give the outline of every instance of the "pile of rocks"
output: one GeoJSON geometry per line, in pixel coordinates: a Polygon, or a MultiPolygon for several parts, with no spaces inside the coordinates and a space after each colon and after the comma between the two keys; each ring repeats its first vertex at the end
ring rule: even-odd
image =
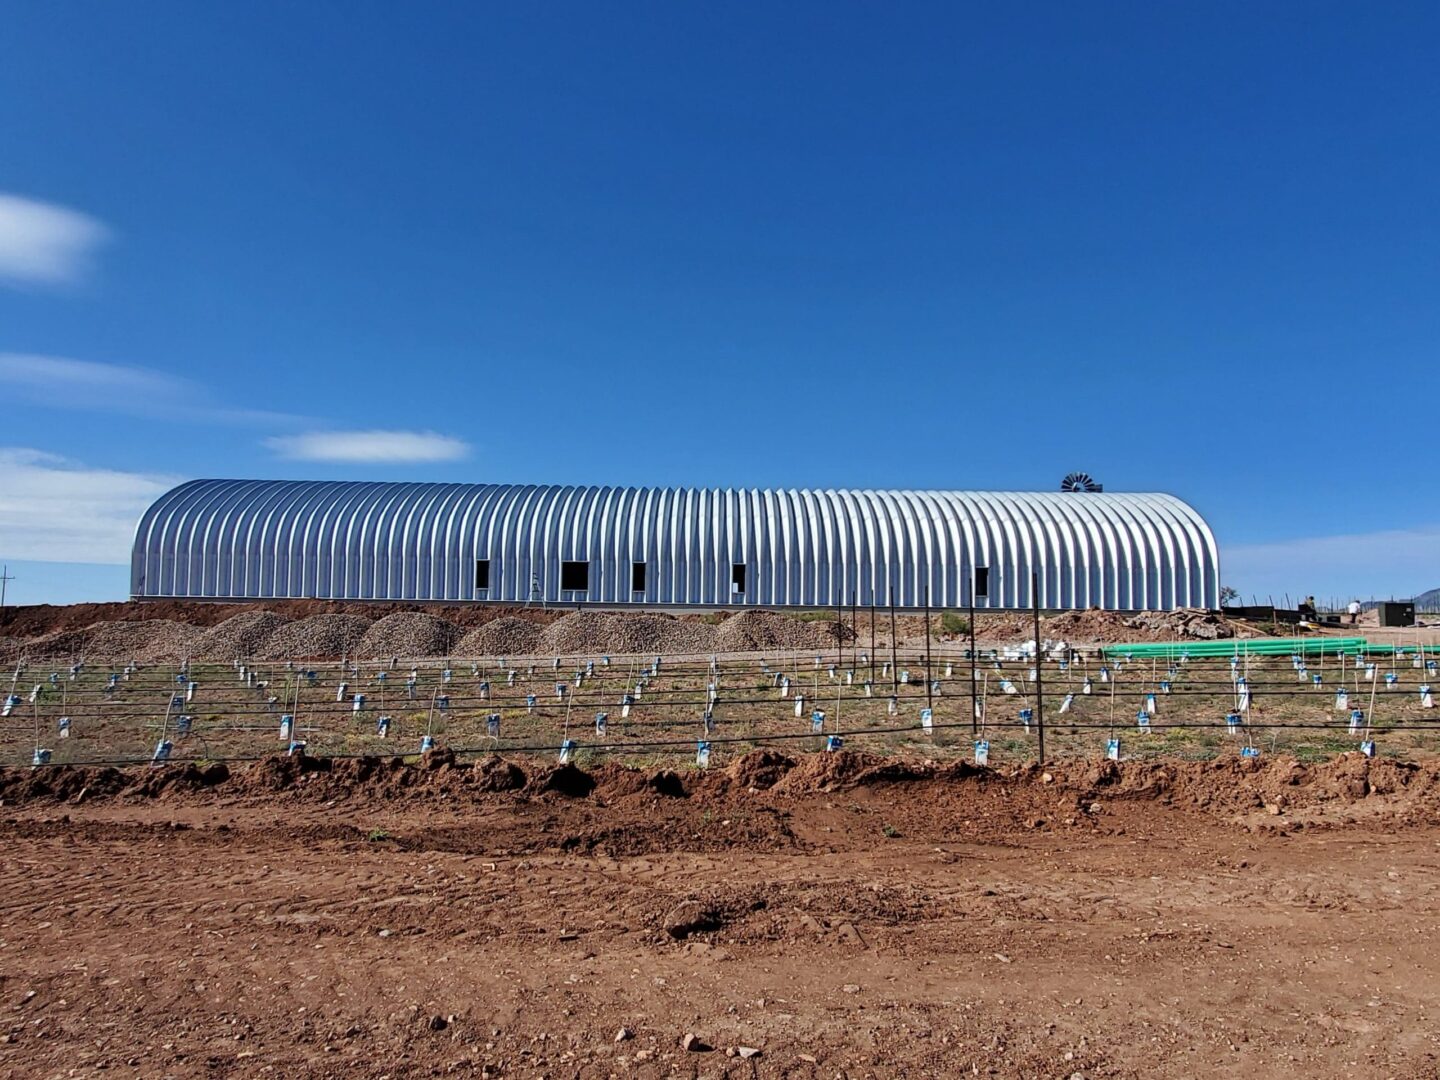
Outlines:
{"type": "Polygon", "coordinates": [[[294,621],[278,629],[255,654],[257,659],[274,660],[309,658],[337,658],[343,656],[353,656],[372,624],[370,620],[354,615],[326,613],[294,621]]]}
{"type": "Polygon", "coordinates": [[[202,630],[187,623],[165,620],[148,620],[141,622],[118,621],[97,623],[86,629],[82,656],[86,658],[106,658],[114,660],[133,660],[140,663],[179,662],[194,654],[202,630]]]}
{"type": "Polygon", "coordinates": [[[772,649],[813,649],[834,648],[839,634],[847,641],[853,640],[855,632],[847,625],[842,625],[833,619],[809,621],[774,612],[754,610],[733,615],[722,623],[715,636],[715,650],[722,652],[742,652],[772,649]]]}
{"type": "Polygon", "coordinates": [[[709,653],[715,650],[716,628],[703,622],[659,614],[628,614],[614,617],[610,651],[617,654],[651,654],[671,655],[709,653]]]}
{"type": "Polygon", "coordinates": [[[1236,636],[1235,628],[1222,616],[1204,609],[1183,608],[1168,612],[1146,612],[1125,620],[1125,627],[1139,630],[1161,638],[1186,637],[1207,640],[1227,639],[1236,636]]]}
{"type": "Polygon", "coordinates": [[[599,612],[581,610],[564,616],[546,628],[541,634],[539,651],[545,655],[565,656],[576,655],[596,655],[612,651],[612,632],[611,617],[599,612]]]}
{"type": "Polygon", "coordinates": [[[396,612],[373,623],[358,645],[358,656],[367,659],[381,659],[393,657],[435,657],[449,655],[461,636],[458,627],[443,619],[422,612],[396,612]]]}
{"type": "Polygon", "coordinates": [[[254,657],[263,649],[271,636],[292,620],[268,611],[251,611],[236,615],[201,633],[194,643],[194,656],[198,658],[227,661],[254,657]]]}
{"type": "Polygon", "coordinates": [[[455,655],[469,657],[505,657],[534,655],[538,653],[542,634],[541,627],[532,621],[514,616],[505,616],[486,623],[470,631],[455,646],[455,655]]]}
{"type": "Polygon", "coordinates": [[[69,663],[84,661],[134,661],[142,663],[177,662],[196,654],[196,644],[203,631],[188,624],[166,620],[101,621],[83,629],[61,631],[28,640],[10,639],[10,646],[0,651],[8,659],[44,659],[69,663]]]}

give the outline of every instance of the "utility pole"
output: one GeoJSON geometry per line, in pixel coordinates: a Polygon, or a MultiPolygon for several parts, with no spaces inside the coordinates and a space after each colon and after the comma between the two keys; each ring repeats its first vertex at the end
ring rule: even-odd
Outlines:
{"type": "Polygon", "coordinates": [[[5,605],[5,595],[8,582],[16,579],[8,573],[8,564],[0,568],[0,609],[3,609],[5,605]]]}

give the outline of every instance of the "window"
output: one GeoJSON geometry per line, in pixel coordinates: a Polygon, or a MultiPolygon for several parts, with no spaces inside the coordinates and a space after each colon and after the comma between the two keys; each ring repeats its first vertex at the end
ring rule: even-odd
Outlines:
{"type": "Polygon", "coordinates": [[[562,591],[575,591],[588,592],[589,563],[581,561],[562,561],[561,566],[561,582],[560,587],[562,591]]]}
{"type": "Polygon", "coordinates": [[[733,564],[732,569],[732,594],[744,594],[746,591],[746,564],[733,564]]]}
{"type": "Polygon", "coordinates": [[[632,564],[632,592],[645,592],[646,588],[646,564],[643,562],[636,562],[632,564]]]}
{"type": "Polygon", "coordinates": [[[989,593],[989,568],[978,566],[974,568],[974,587],[973,592],[975,597],[988,597],[989,593]]]}
{"type": "Polygon", "coordinates": [[[490,559],[480,559],[476,560],[475,579],[475,589],[478,591],[488,590],[490,586],[490,559]]]}

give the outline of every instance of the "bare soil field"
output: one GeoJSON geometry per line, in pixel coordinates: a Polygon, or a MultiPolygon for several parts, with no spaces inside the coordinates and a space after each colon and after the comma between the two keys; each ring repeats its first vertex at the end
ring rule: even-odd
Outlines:
{"type": "Polygon", "coordinates": [[[588,771],[524,757],[462,763],[444,751],[419,760],[272,758],[252,764],[0,771],[0,1074],[18,1077],[150,1076],[949,1077],[1436,1076],[1440,976],[1440,765],[1346,755],[1327,761],[1110,762],[1080,759],[1002,770],[842,753],[794,757],[760,749],[707,772],[601,764],[588,771]]]}

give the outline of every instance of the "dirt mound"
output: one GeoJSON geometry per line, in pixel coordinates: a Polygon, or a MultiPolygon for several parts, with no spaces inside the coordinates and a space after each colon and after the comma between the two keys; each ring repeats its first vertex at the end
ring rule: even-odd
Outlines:
{"type": "Polygon", "coordinates": [[[619,615],[613,619],[611,651],[618,654],[708,654],[714,650],[715,628],[702,622],[661,614],[619,615]]]}
{"type": "MultiPolygon", "coordinates": [[[[588,772],[574,765],[524,765],[492,754],[469,767],[443,748],[412,764],[399,757],[328,758],[276,755],[233,771],[223,763],[178,762],[161,768],[14,767],[0,769],[0,801],[12,806],[29,802],[87,802],[97,799],[231,798],[268,803],[278,796],[315,802],[358,801],[380,805],[392,800],[554,795],[583,801],[593,794],[618,808],[634,800],[677,799],[701,804],[746,797],[779,798],[788,813],[798,799],[838,791],[899,785],[891,818],[923,818],[948,805],[972,814],[976,798],[1002,799],[1011,816],[1037,807],[1068,806],[1067,813],[1089,821],[1097,804],[1152,803],[1223,820],[1286,815],[1287,820],[1346,821],[1363,812],[1369,820],[1432,818],[1440,808],[1440,765],[1370,758],[1352,752],[1324,762],[1304,763],[1283,754],[1257,761],[1230,756],[1212,761],[1092,761],[1073,759],[996,771],[962,762],[942,764],[852,752],[810,753],[793,758],[769,749],[755,750],[733,761],[724,772],[683,774],[669,769],[641,770],[610,761],[588,772]]],[[[586,834],[585,843],[617,850],[645,845],[640,835],[621,841],[614,825],[586,834]]]]}
{"type": "Polygon", "coordinates": [[[671,769],[648,771],[616,763],[607,763],[596,769],[592,775],[595,782],[595,792],[606,798],[615,798],[638,795],[683,798],[688,795],[684,782],[680,775],[671,769]]]}
{"type": "Polygon", "coordinates": [[[241,613],[201,633],[195,641],[194,648],[197,657],[215,660],[249,659],[266,645],[271,636],[291,621],[287,618],[264,610],[241,613]]]}
{"type": "MultiPolygon", "coordinates": [[[[1227,757],[1205,762],[1185,761],[1058,763],[1049,767],[1059,789],[1079,791],[1082,802],[1090,799],[1156,801],[1225,816],[1245,815],[1264,809],[1273,814],[1311,811],[1377,797],[1399,809],[1432,812],[1440,805],[1440,774],[1435,767],[1384,759],[1372,759],[1351,751],[1324,762],[1304,763],[1284,754],[1257,760],[1227,757]]],[[[1032,765],[1020,772],[1030,782],[1042,771],[1032,765]]]]}
{"type": "Polygon", "coordinates": [[[578,611],[566,615],[545,629],[540,638],[540,649],[544,654],[560,656],[607,653],[611,651],[611,644],[615,636],[613,616],[591,611],[578,611]]]}
{"type": "Polygon", "coordinates": [[[0,800],[7,805],[46,800],[63,801],[82,800],[86,798],[113,796],[131,784],[131,774],[112,767],[87,767],[57,766],[49,769],[35,769],[9,768],[0,770],[0,800]]]}
{"type": "Polygon", "coordinates": [[[568,763],[541,771],[531,778],[528,788],[538,793],[553,792],[572,798],[584,798],[589,796],[596,786],[596,781],[592,776],[574,765],[568,763]]]}
{"type": "Polygon", "coordinates": [[[882,763],[882,759],[866,754],[843,750],[834,752],[804,754],[796,766],[785,774],[774,786],[774,791],[789,794],[800,794],[829,791],[849,785],[867,771],[882,763]]]}
{"type": "Polygon", "coordinates": [[[225,783],[231,774],[224,762],[214,762],[203,765],[192,762],[163,769],[142,768],[123,770],[111,767],[58,766],[46,769],[9,769],[0,771],[0,800],[10,805],[32,801],[61,801],[76,804],[114,796],[145,798],[158,798],[167,794],[203,791],[225,783]]]}
{"type": "Polygon", "coordinates": [[[53,633],[17,642],[16,656],[34,660],[47,660],[66,663],[77,662],[84,658],[87,640],[84,629],[59,630],[53,633]]]}
{"type": "Polygon", "coordinates": [[[460,654],[491,656],[534,655],[576,656],[591,655],[648,655],[707,654],[714,649],[715,632],[713,627],[700,621],[661,614],[611,614],[589,611],[568,613],[543,629],[533,621],[514,616],[503,617],[474,630],[461,643],[457,650],[460,654]]]}
{"type": "Polygon", "coordinates": [[[275,660],[313,658],[336,658],[353,654],[372,624],[369,620],[357,616],[344,614],[322,614],[291,622],[276,630],[254,654],[256,659],[275,660]]]}
{"type": "Polygon", "coordinates": [[[247,788],[270,792],[284,791],[298,782],[303,773],[317,771],[328,771],[330,763],[326,761],[322,767],[319,761],[308,758],[302,754],[290,755],[272,755],[252,765],[240,778],[242,785],[247,788]]]}
{"type": "Polygon", "coordinates": [[[457,644],[454,651],[459,656],[494,657],[528,656],[536,654],[540,647],[542,633],[541,627],[531,620],[514,616],[505,616],[491,621],[470,631],[457,644]]]}
{"type": "Polygon", "coordinates": [[[774,750],[760,749],[747,753],[731,762],[726,771],[727,777],[736,785],[744,789],[765,790],[771,788],[791,770],[796,766],[795,760],[774,750]]]}
{"type": "MultiPolygon", "coordinates": [[[[1198,609],[1181,609],[1169,612],[1145,612],[1130,616],[1112,611],[1092,608],[1061,613],[1041,619],[1041,634],[1043,638],[1070,642],[1111,644],[1124,642],[1169,641],[1184,638],[1211,640],[1234,637],[1241,631],[1221,615],[1198,609]]],[[[1035,633],[1030,615],[1006,613],[980,613],[976,619],[976,639],[989,642],[1014,642],[1032,640],[1035,633]]]]}
{"type": "Polygon", "coordinates": [[[359,656],[369,659],[448,656],[460,637],[459,629],[452,623],[429,614],[418,612],[396,612],[377,621],[368,630],[358,646],[359,656]]]}
{"type": "MultiPolygon", "coordinates": [[[[1074,643],[1112,643],[1134,633],[1128,628],[1124,617],[1114,612],[1097,609],[1067,612],[1042,620],[1042,637],[1054,640],[1059,639],[1074,643]]],[[[1026,622],[1022,628],[1025,640],[1033,639],[1033,627],[1026,622]]]]}
{"type": "Polygon", "coordinates": [[[525,787],[527,780],[526,772],[516,764],[498,756],[493,755],[476,762],[473,768],[474,780],[477,790],[491,792],[517,791],[525,787]]]}
{"type": "Polygon", "coordinates": [[[224,762],[215,762],[202,765],[191,762],[173,768],[153,769],[140,773],[134,784],[122,793],[127,796],[158,798],[170,795],[203,791],[226,783],[230,776],[229,768],[224,762]]]}
{"type": "Polygon", "coordinates": [[[1125,620],[1123,625],[1130,630],[1138,630],[1158,640],[1166,640],[1177,637],[1185,637],[1204,640],[1228,639],[1236,636],[1236,629],[1221,615],[1201,609],[1179,609],[1169,612],[1146,612],[1125,620]]]}
{"type": "Polygon", "coordinates": [[[69,661],[132,660],[143,663],[180,661],[191,655],[202,632],[189,624],[162,620],[98,622],[80,630],[64,630],[20,643],[16,655],[69,661]]]}
{"type": "Polygon", "coordinates": [[[853,641],[856,635],[851,627],[832,620],[803,620],[790,616],[767,611],[753,610],[732,615],[721,624],[715,635],[715,650],[721,652],[749,652],[773,649],[819,649],[834,648],[838,640],[853,641]]]}

